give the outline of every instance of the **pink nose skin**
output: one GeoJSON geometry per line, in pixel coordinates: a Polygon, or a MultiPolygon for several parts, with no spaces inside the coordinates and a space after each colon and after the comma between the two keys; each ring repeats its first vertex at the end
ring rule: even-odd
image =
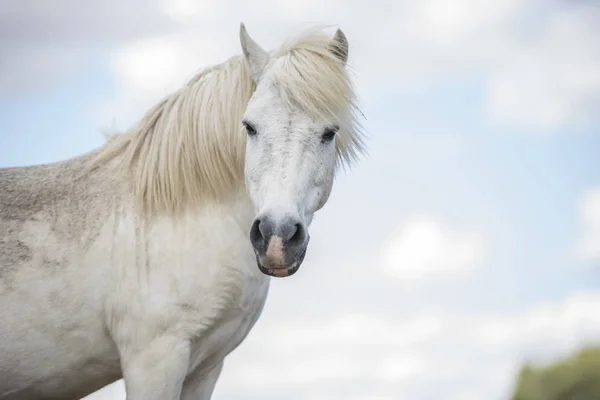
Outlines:
{"type": "Polygon", "coordinates": [[[268,244],[267,250],[265,255],[268,266],[273,268],[282,267],[285,265],[285,256],[282,237],[277,236],[272,236],[268,244]]]}

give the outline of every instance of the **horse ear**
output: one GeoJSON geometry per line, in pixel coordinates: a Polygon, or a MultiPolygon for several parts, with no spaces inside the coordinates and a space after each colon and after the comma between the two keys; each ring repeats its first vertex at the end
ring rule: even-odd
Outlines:
{"type": "Polygon", "coordinates": [[[348,57],[348,52],[349,48],[348,41],[345,35],[341,29],[337,29],[333,38],[330,43],[330,48],[332,52],[336,55],[343,64],[346,64],[348,57]]]}
{"type": "Polygon", "coordinates": [[[270,57],[267,51],[266,51],[250,37],[245,27],[244,23],[240,23],[240,40],[243,54],[251,73],[252,77],[257,83],[261,76],[264,68],[268,62],[270,57]]]}

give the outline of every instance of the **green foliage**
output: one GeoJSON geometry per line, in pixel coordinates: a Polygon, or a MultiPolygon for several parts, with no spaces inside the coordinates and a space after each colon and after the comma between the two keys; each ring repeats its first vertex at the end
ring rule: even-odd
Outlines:
{"type": "Polygon", "coordinates": [[[537,368],[527,364],[523,366],[519,374],[516,387],[512,400],[600,400],[600,347],[591,347],[582,350],[571,356],[554,364],[548,366],[537,368]]]}

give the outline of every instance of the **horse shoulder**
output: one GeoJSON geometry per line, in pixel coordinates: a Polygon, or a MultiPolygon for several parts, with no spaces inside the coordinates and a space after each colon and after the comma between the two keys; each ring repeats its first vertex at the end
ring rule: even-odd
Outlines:
{"type": "Polygon", "coordinates": [[[0,277],[22,264],[35,262],[38,266],[52,269],[68,263],[69,257],[90,245],[98,234],[110,211],[111,198],[111,186],[97,178],[87,177],[81,174],[87,156],[50,164],[0,169],[0,277]]]}

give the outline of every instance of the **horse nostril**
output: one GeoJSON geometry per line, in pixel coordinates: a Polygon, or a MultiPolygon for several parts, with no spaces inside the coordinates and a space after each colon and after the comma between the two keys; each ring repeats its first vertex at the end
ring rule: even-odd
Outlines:
{"type": "Polygon", "coordinates": [[[290,245],[298,245],[304,243],[305,234],[305,230],[302,224],[298,222],[294,224],[290,224],[290,228],[288,231],[288,233],[284,239],[285,242],[290,245]]]}
{"type": "Polygon", "coordinates": [[[271,219],[267,216],[263,216],[254,220],[250,229],[250,240],[254,247],[258,249],[261,249],[266,246],[268,242],[275,232],[275,226],[271,219]]]}
{"type": "Polygon", "coordinates": [[[268,239],[273,233],[273,225],[267,220],[263,220],[265,219],[259,221],[258,226],[258,230],[263,240],[268,239]]]}
{"type": "Polygon", "coordinates": [[[252,244],[256,247],[260,245],[264,240],[263,234],[260,229],[260,225],[261,223],[260,219],[255,219],[252,224],[250,231],[250,240],[252,244]]]}

